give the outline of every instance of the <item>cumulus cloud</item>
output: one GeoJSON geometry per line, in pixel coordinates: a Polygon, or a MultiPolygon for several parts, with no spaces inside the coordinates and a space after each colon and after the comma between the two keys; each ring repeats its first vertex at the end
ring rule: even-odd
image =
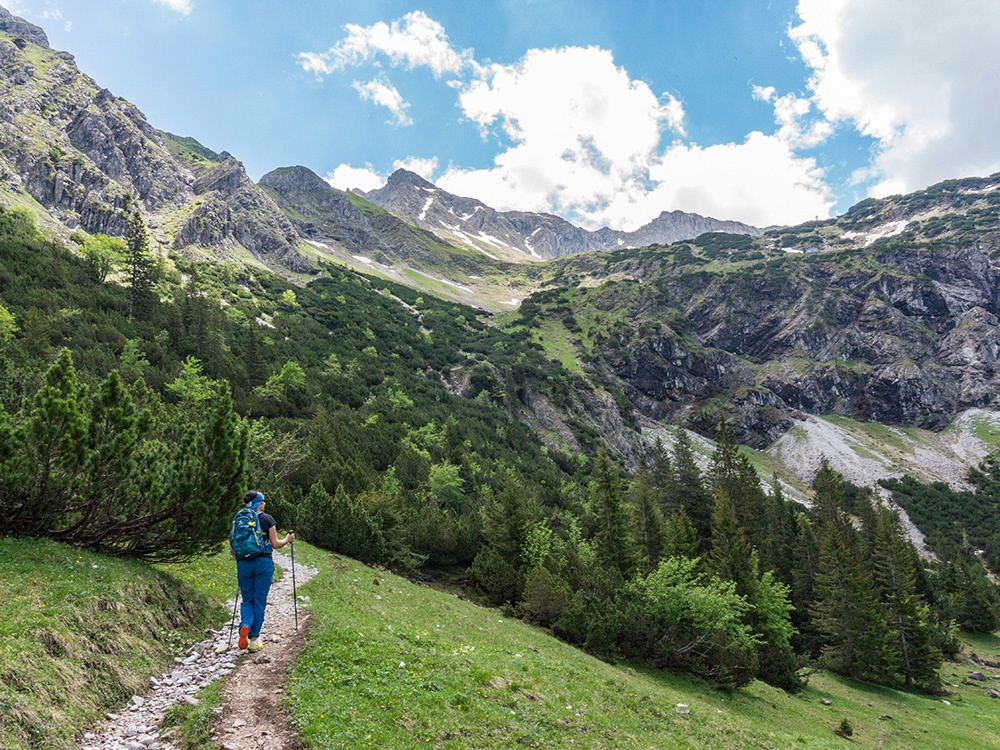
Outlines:
{"type": "Polygon", "coordinates": [[[388,123],[400,126],[412,125],[412,121],[406,113],[409,103],[405,101],[396,88],[386,81],[382,80],[375,80],[365,83],[356,81],[352,84],[364,100],[369,101],[389,109],[393,116],[388,123]]]}
{"type": "Polygon", "coordinates": [[[857,179],[876,181],[869,191],[873,196],[914,190],[945,178],[994,173],[1000,168],[1000,80],[996,73],[1000,66],[1000,13],[995,0],[966,0],[959,9],[933,0],[910,0],[903,13],[895,0],[799,0],[798,11],[801,22],[788,31],[812,73],[808,84],[811,100],[830,123],[845,122],[878,142],[871,166],[858,172],[857,179]]]}
{"type": "Polygon", "coordinates": [[[609,224],[624,224],[628,216],[639,214],[651,219],[666,207],[683,210],[722,219],[735,219],[758,226],[793,223],[829,216],[834,200],[814,159],[797,156],[791,145],[779,137],[753,132],[741,143],[722,144],[706,147],[679,144],[669,148],[650,170],[650,178],[656,187],[637,195],[621,195],[607,210],[609,224]]]}
{"type": "Polygon", "coordinates": [[[828,120],[814,112],[813,104],[810,99],[791,93],[779,97],[775,95],[775,88],[754,86],[752,92],[755,99],[773,104],[775,121],[779,126],[776,136],[779,140],[796,149],[806,149],[814,147],[826,141],[833,134],[833,127],[828,120]]]}
{"type": "Polygon", "coordinates": [[[437,157],[428,158],[408,157],[407,159],[399,160],[394,160],[393,169],[404,169],[414,173],[427,180],[432,180],[434,174],[438,167],[438,161],[437,157]]]}
{"type": "Polygon", "coordinates": [[[325,181],[333,187],[345,191],[357,189],[365,192],[377,189],[384,185],[386,178],[381,175],[368,163],[365,167],[357,168],[343,163],[333,171],[327,174],[325,181]]]}
{"type": "Polygon", "coordinates": [[[188,16],[193,10],[193,3],[189,0],[156,0],[154,1],[167,6],[171,9],[188,16]]]}
{"type": "MultiPolygon", "coordinates": [[[[682,142],[686,135],[684,102],[668,92],[656,96],[647,83],[632,79],[625,69],[616,65],[611,51],[595,47],[528,50],[519,62],[507,65],[474,61],[471,52],[453,49],[441,25],[417,11],[392,24],[348,28],[348,36],[324,54],[301,54],[300,65],[320,75],[387,56],[394,65],[427,66],[437,75],[447,72],[456,76],[446,83],[455,90],[462,115],[479,128],[484,142],[498,149],[491,168],[449,167],[435,182],[448,192],[475,197],[498,209],[554,212],[592,229],[604,225],[631,230],[655,218],[663,210],[679,209],[761,225],[800,221],[828,215],[833,202],[816,162],[795,152],[826,139],[831,126],[810,100],[792,95],[778,96],[773,88],[756,88],[753,95],[774,105],[777,131],[772,137],[753,132],[743,142],[704,147],[682,142]]],[[[404,116],[407,104],[386,79],[354,85],[361,95],[404,116]]],[[[381,176],[344,165],[329,177],[331,184],[344,185],[342,178],[358,179],[358,171],[381,184],[381,176]]],[[[428,179],[437,169],[437,162],[396,161],[428,179]]]]}
{"type": "Polygon", "coordinates": [[[662,102],[644,82],[632,80],[624,70],[616,66],[610,52],[601,48],[569,48],[529,51],[521,62],[510,66],[492,65],[460,92],[459,103],[465,116],[480,126],[485,139],[495,132],[512,144],[496,157],[494,167],[487,170],[450,169],[438,182],[446,190],[463,190],[499,207],[587,215],[596,206],[605,205],[622,186],[642,178],[666,130],[683,134],[683,105],[669,94],[662,102]]]}
{"type": "Polygon", "coordinates": [[[381,54],[389,58],[393,65],[404,65],[411,69],[420,66],[429,67],[437,77],[445,73],[458,73],[472,63],[472,52],[468,50],[461,51],[453,48],[441,24],[419,11],[415,11],[390,24],[380,22],[368,27],[351,24],[345,26],[347,33],[345,38],[323,53],[299,53],[299,65],[319,76],[362,63],[381,54]]]}

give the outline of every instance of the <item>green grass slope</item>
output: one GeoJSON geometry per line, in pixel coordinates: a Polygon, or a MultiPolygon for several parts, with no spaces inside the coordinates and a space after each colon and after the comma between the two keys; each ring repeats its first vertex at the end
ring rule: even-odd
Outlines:
{"type": "MultiPolygon", "coordinates": [[[[961,662],[946,663],[942,675],[952,686],[944,704],[941,698],[872,687],[817,672],[804,692],[791,696],[758,682],[736,693],[723,693],[687,676],[601,661],[503,613],[299,543],[297,561],[319,567],[319,576],[298,591],[310,597],[312,616],[307,643],[291,675],[287,701],[306,748],[497,748],[508,747],[611,748],[831,748],[874,747],[886,749],[1000,747],[1000,710],[987,692],[998,678],[983,683],[967,680],[969,670],[992,671],[968,661],[971,651],[992,660],[1000,653],[1000,638],[985,635],[969,641],[961,662]],[[851,737],[836,735],[846,720],[851,737]]],[[[203,627],[229,617],[218,605],[233,593],[233,565],[224,555],[163,569],[87,553],[46,541],[0,538],[0,693],[0,747],[9,750],[69,748],[108,711],[118,709],[181,650],[201,637],[203,627]]],[[[220,699],[218,682],[207,699],[200,732],[185,747],[214,748],[211,707],[220,699]]]]}
{"type": "MultiPolygon", "coordinates": [[[[299,558],[320,568],[320,574],[301,591],[312,598],[313,620],[307,645],[294,670],[289,703],[306,747],[482,748],[486,747],[661,748],[975,748],[1000,746],[1000,712],[982,685],[963,681],[972,663],[945,663],[944,678],[957,686],[946,699],[867,686],[821,673],[812,676],[808,689],[792,696],[758,682],[736,693],[725,693],[681,675],[605,663],[507,615],[382,572],[299,545],[299,558]],[[853,732],[850,738],[835,735],[845,719],[853,732]]],[[[992,637],[976,641],[976,652],[993,659],[1000,641],[992,637]]]]}
{"type": "Polygon", "coordinates": [[[200,639],[206,626],[218,627],[224,609],[219,604],[235,593],[235,572],[217,559],[160,568],[95,554],[48,541],[28,539],[0,538],[0,705],[0,749],[9,750],[78,748],[78,739],[108,711],[120,709],[132,695],[146,691],[149,677],[166,669],[178,653],[200,639]],[[222,583],[232,580],[232,589],[222,583]]]}

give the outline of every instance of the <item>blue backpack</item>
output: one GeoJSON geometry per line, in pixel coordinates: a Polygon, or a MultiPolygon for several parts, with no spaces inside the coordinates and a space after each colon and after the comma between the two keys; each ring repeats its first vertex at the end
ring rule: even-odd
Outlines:
{"type": "Polygon", "coordinates": [[[233,519],[229,538],[232,549],[237,560],[251,559],[259,556],[264,553],[267,543],[267,538],[261,530],[258,512],[244,508],[237,512],[233,519]]]}

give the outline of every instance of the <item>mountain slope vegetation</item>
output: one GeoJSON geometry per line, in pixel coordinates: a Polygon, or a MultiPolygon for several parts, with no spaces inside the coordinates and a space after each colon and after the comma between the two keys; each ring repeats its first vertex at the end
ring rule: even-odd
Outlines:
{"type": "Polygon", "coordinates": [[[988,463],[964,493],[902,481],[886,486],[927,527],[933,557],[919,555],[899,514],[823,460],[814,477],[796,479],[808,507],[788,498],[789,479],[739,443],[762,449],[810,415],[940,429],[966,408],[995,408],[1000,297],[1000,179],[950,181],[910,196],[864,202],[841,218],[752,235],[713,233],[670,245],[579,254],[545,263],[510,264],[481,246],[451,244],[357,195],[339,193],[305,168],[278,169],[254,186],[233,157],[152,128],[135,108],[97,87],[32,29],[4,22],[2,97],[16,114],[0,134],[5,204],[0,209],[0,512],[18,532],[146,561],[180,561],[216,547],[245,486],[261,487],[275,516],[317,547],[453,587],[605,660],[623,660],[649,675],[680,670],[731,694],[761,681],[795,695],[816,665],[847,679],[922,694],[943,694],[941,664],[961,650],[959,630],[986,635],[1000,624],[1000,596],[990,577],[998,540],[969,527],[994,519],[996,480],[988,463]],[[471,277],[505,292],[538,290],[510,312],[495,314],[430,293],[471,277]],[[38,118],[55,101],[59,112],[38,118]]]}

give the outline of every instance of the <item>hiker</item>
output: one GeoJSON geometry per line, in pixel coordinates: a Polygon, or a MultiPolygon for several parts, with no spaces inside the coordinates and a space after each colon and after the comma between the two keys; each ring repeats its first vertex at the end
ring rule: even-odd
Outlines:
{"type": "MultiPolygon", "coordinates": [[[[271,550],[280,548],[294,541],[294,533],[290,533],[278,541],[275,518],[264,512],[265,500],[263,494],[255,490],[250,490],[243,497],[246,508],[255,513],[259,524],[259,531],[263,536],[259,553],[247,559],[237,559],[237,569],[239,586],[242,597],[238,646],[242,650],[258,651],[264,647],[259,641],[259,635],[263,623],[267,598],[272,581],[274,568],[271,550]]],[[[233,548],[231,539],[231,554],[236,559],[236,552],[233,548]]]]}

